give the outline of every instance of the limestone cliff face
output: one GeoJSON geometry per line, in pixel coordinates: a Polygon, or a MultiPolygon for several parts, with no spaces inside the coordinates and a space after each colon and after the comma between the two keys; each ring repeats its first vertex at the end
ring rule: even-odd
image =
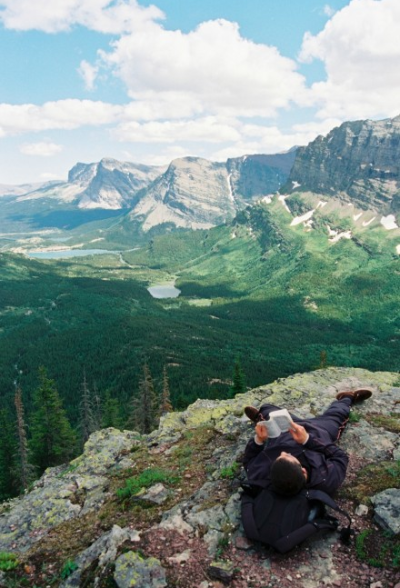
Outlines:
{"type": "Polygon", "coordinates": [[[385,530],[382,539],[393,533],[399,533],[400,487],[398,476],[388,476],[393,485],[377,492],[372,472],[362,495],[355,493],[358,476],[368,464],[394,472],[400,453],[398,428],[400,413],[400,391],[398,374],[347,368],[331,368],[304,374],[297,374],[224,401],[199,400],[182,412],[171,413],[162,418],[159,429],[146,437],[130,431],[101,430],[91,436],[82,455],[68,464],[47,470],[29,493],[2,506],[0,512],[0,551],[15,555],[20,563],[15,569],[0,574],[0,586],[30,585],[71,587],[88,586],[118,586],[202,588],[220,586],[220,580],[234,588],[249,586],[287,586],[288,578],[295,574],[297,588],[316,588],[329,582],[346,587],[360,586],[360,572],[384,586],[394,586],[398,571],[384,566],[377,571],[357,561],[355,547],[341,547],[335,534],[314,539],[284,558],[253,546],[244,536],[240,521],[240,482],[243,478],[240,462],[246,442],[253,433],[252,424],[243,416],[243,407],[249,404],[257,406],[266,401],[285,407],[302,417],[312,416],[326,409],[339,391],[368,385],[374,388],[373,398],[355,408],[355,418],[347,427],[340,443],[350,456],[348,478],[338,496],[338,502],[350,512],[356,528],[379,534],[377,523],[385,530]],[[373,494],[372,506],[367,500],[373,494]]]}
{"type": "Polygon", "coordinates": [[[328,196],[334,196],[338,194],[361,207],[379,211],[384,214],[399,213],[400,209],[400,116],[395,118],[378,121],[365,121],[347,122],[334,129],[325,137],[318,137],[306,147],[299,148],[285,190],[292,191],[309,191],[328,196]]]}
{"type": "Polygon", "coordinates": [[[270,155],[251,155],[238,158],[228,159],[226,164],[229,176],[232,192],[236,200],[242,205],[271,194],[277,192],[287,179],[294,162],[296,150],[294,149],[286,153],[270,155]]]}
{"type": "Polygon", "coordinates": [[[201,158],[191,157],[177,159],[172,162],[165,173],[158,178],[151,186],[140,194],[140,200],[130,214],[130,218],[141,221],[145,230],[163,223],[171,223],[176,226],[195,229],[212,227],[232,219],[239,210],[263,196],[276,192],[287,178],[294,159],[294,152],[278,155],[255,155],[232,159],[224,163],[212,162],[201,158]]]}
{"type": "Polygon", "coordinates": [[[235,207],[225,164],[214,163],[204,159],[188,157],[174,160],[169,166],[166,172],[157,179],[141,196],[140,200],[130,213],[130,217],[143,223],[143,227],[145,231],[154,226],[164,223],[171,223],[176,226],[196,229],[201,228],[207,228],[224,222],[225,219],[230,218],[234,215],[235,207]]]}

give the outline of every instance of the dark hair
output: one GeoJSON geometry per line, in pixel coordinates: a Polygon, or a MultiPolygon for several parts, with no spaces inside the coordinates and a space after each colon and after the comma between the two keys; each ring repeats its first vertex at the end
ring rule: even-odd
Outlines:
{"type": "Polygon", "coordinates": [[[305,486],[306,480],[300,463],[294,463],[282,457],[283,458],[276,459],[271,468],[270,477],[273,490],[277,493],[286,496],[292,496],[296,494],[305,486]]]}

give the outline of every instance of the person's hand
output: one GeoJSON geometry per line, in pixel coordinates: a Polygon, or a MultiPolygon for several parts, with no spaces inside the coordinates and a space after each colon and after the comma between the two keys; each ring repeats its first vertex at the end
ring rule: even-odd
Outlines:
{"type": "Polygon", "coordinates": [[[256,434],[255,439],[256,443],[261,444],[265,443],[267,441],[268,437],[268,431],[266,427],[266,426],[259,422],[259,423],[256,424],[255,431],[256,434]]]}
{"type": "Polygon", "coordinates": [[[291,429],[290,427],[289,431],[293,438],[296,442],[302,445],[303,444],[308,440],[309,435],[305,428],[303,426],[296,423],[292,422],[291,429]]]}

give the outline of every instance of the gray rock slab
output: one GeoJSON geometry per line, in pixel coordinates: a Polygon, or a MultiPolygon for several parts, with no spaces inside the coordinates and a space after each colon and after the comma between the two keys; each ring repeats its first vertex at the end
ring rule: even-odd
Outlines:
{"type": "Polygon", "coordinates": [[[144,558],[134,551],[130,551],[119,556],[115,563],[114,580],[119,588],[151,588],[163,588],[167,586],[166,575],[164,569],[156,558],[144,558]]]}
{"type": "Polygon", "coordinates": [[[139,540],[137,532],[127,529],[123,529],[115,524],[111,530],[103,535],[98,539],[89,547],[85,550],[75,559],[75,563],[78,567],[60,586],[60,588],[79,588],[82,574],[94,561],[98,559],[100,567],[104,567],[108,563],[115,560],[118,548],[127,541],[139,540]]]}
{"type": "Polygon", "coordinates": [[[371,498],[371,502],[373,503],[375,511],[374,518],[379,525],[384,529],[389,531],[394,534],[400,533],[400,489],[394,488],[390,488],[377,494],[371,498]]]}

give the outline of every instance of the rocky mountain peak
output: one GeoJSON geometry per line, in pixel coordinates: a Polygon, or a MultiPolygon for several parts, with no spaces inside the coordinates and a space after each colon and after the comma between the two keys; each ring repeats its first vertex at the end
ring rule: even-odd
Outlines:
{"type": "Polygon", "coordinates": [[[144,231],[163,223],[171,223],[178,227],[207,228],[223,222],[234,215],[235,207],[228,179],[228,173],[224,164],[212,162],[205,159],[194,157],[186,157],[173,160],[166,171],[150,186],[130,214],[131,218],[142,220],[144,231]]]}
{"type": "Polygon", "coordinates": [[[329,577],[329,582],[345,587],[360,586],[361,577],[386,588],[399,581],[396,560],[389,557],[399,532],[400,486],[396,462],[400,457],[399,435],[400,393],[398,374],[350,368],[330,368],[304,374],[297,374],[224,401],[199,400],[182,412],[171,413],[162,418],[159,429],[148,436],[141,436],[131,431],[101,430],[91,436],[82,455],[68,464],[47,470],[29,493],[2,506],[0,517],[0,551],[14,555],[18,563],[14,569],[3,573],[0,582],[5,586],[30,584],[69,587],[86,585],[103,587],[113,582],[120,588],[131,586],[152,587],[217,587],[222,582],[236,588],[255,586],[293,586],[293,576],[298,588],[318,588],[329,577]],[[373,397],[356,408],[339,443],[350,456],[348,476],[337,497],[340,506],[350,512],[354,527],[364,543],[347,547],[338,542],[337,534],[315,537],[283,557],[252,544],[244,536],[240,521],[240,483],[243,478],[240,462],[246,442],[253,433],[251,423],[243,415],[244,405],[260,405],[266,401],[285,407],[303,417],[315,415],[327,408],[339,390],[370,385],[374,390],[373,397]],[[381,561],[376,569],[368,559],[370,553],[371,560],[381,561]],[[370,548],[367,537],[373,540],[370,548]]]}
{"type": "Polygon", "coordinates": [[[347,122],[334,129],[325,137],[320,136],[307,146],[298,149],[294,165],[283,191],[309,191],[327,196],[339,196],[365,209],[377,210],[384,214],[399,213],[400,206],[400,115],[394,118],[376,121],[367,120],[363,121],[347,122]]]}

